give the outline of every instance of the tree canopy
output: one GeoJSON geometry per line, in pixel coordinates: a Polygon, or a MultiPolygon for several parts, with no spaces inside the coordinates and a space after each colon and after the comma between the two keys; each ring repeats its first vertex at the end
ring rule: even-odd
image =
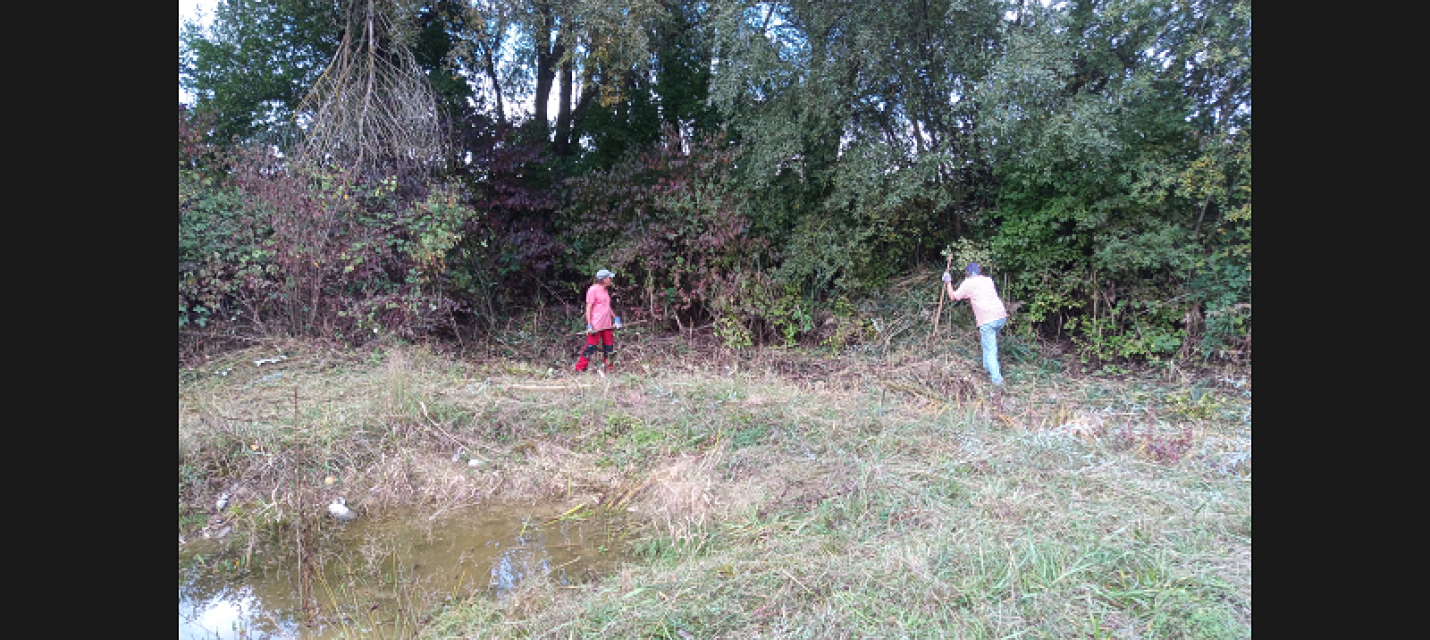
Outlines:
{"type": "MultiPolygon", "coordinates": [[[[730,343],[800,340],[817,317],[851,313],[842,300],[906,273],[976,254],[998,278],[1004,296],[1021,304],[1019,330],[1070,341],[1098,360],[1246,355],[1250,342],[1251,13],[1249,0],[840,0],[345,0],[223,1],[209,30],[190,25],[180,35],[181,81],[197,98],[181,115],[181,180],[181,246],[197,245],[195,219],[245,220],[219,192],[256,186],[234,180],[239,164],[210,163],[211,183],[193,177],[196,130],[216,148],[238,149],[258,141],[305,151],[281,159],[354,179],[351,188],[320,180],[288,189],[362,189],[366,199],[344,214],[351,244],[391,236],[388,268],[360,284],[338,278],[315,285],[320,294],[357,296],[383,279],[476,318],[570,287],[600,266],[614,269],[633,285],[629,304],[662,321],[717,322],[730,343]],[[422,242],[440,249],[439,261],[409,253],[422,242]],[[417,178],[397,175],[414,162],[431,168],[417,178]],[[400,178],[394,191],[378,188],[388,176],[400,178]]],[[[201,288],[207,304],[232,307],[255,295],[230,281],[200,288],[198,271],[181,268],[181,323],[190,318],[201,288]]],[[[214,266],[210,278],[238,277],[214,266]]]]}

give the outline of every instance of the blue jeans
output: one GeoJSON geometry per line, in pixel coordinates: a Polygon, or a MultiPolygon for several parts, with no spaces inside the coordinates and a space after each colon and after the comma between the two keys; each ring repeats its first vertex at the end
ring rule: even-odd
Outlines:
{"type": "Polygon", "coordinates": [[[997,337],[999,330],[1006,325],[1006,317],[979,326],[980,338],[982,350],[983,366],[990,376],[992,382],[996,385],[1002,385],[1004,381],[1001,374],[997,358],[997,337]]]}

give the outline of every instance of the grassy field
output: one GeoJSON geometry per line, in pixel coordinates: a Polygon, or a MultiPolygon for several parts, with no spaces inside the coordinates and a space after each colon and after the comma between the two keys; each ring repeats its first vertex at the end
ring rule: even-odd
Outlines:
{"type": "Polygon", "coordinates": [[[1173,368],[1114,376],[1072,371],[1058,355],[1010,335],[1004,345],[1008,389],[995,394],[976,363],[977,334],[961,316],[934,342],[916,314],[888,314],[858,349],[730,351],[707,338],[627,332],[620,336],[617,375],[566,375],[578,338],[561,339],[560,321],[533,318],[477,345],[385,345],[353,350],[283,340],[191,358],[179,371],[179,523],[182,536],[216,526],[212,505],[220,492],[232,495],[223,523],[238,529],[226,553],[240,556],[256,544],[279,544],[295,510],[313,514],[337,494],[367,513],[417,505],[434,512],[474,503],[538,500],[629,511],[639,523],[627,541],[636,561],[578,589],[534,582],[503,602],[477,597],[426,612],[422,633],[431,637],[851,638],[896,637],[1242,638],[1251,635],[1250,369],[1184,373],[1173,368]]]}

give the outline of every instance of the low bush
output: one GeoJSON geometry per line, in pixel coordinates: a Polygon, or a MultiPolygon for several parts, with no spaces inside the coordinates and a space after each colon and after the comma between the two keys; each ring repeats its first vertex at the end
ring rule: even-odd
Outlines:
{"type": "Polygon", "coordinates": [[[428,333],[449,319],[456,306],[447,267],[448,254],[461,244],[480,213],[467,204],[460,188],[437,183],[400,196],[396,179],[365,180],[350,173],[290,160],[258,147],[216,152],[195,141],[184,153],[185,125],[181,116],[179,325],[204,328],[215,322],[242,324],[263,333],[363,340],[375,334],[410,336],[428,333]]]}

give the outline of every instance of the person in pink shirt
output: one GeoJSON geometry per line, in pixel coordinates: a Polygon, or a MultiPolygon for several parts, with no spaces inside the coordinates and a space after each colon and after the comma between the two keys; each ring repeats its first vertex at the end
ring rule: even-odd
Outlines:
{"type": "Polygon", "coordinates": [[[983,365],[994,385],[1002,386],[1004,381],[1001,374],[997,358],[997,337],[999,330],[1005,326],[1008,314],[1004,305],[998,296],[995,285],[992,279],[981,274],[980,267],[977,263],[969,263],[966,268],[967,277],[955,291],[951,283],[952,277],[948,271],[941,276],[945,284],[945,291],[953,301],[968,299],[974,311],[976,323],[979,329],[982,351],[983,365]]]}
{"type": "Polygon", "coordinates": [[[585,317],[587,321],[587,340],[585,349],[574,366],[574,371],[581,372],[589,368],[590,358],[600,344],[606,372],[613,372],[613,365],[611,361],[613,353],[613,328],[621,327],[620,318],[614,316],[612,309],[609,288],[613,282],[614,273],[601,268],[595,275],[595,283],[589,287],[586,294],[585,317]]]}

